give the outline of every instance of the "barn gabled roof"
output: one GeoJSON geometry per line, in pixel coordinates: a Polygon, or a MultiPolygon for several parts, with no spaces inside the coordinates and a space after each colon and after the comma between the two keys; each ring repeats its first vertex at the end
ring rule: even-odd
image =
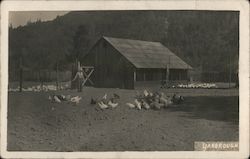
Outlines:
{"type": "Polygon", "coordinates": [[[192,67],[186,63],[176,55],[173,53],[167,48],[159,42],[155,42],[136,40],[126,39],[107,37],[102,37],[108,42],[126,58],[137,68],[164,68],[168,67],[174,69],[192,69],[192,67]]]}

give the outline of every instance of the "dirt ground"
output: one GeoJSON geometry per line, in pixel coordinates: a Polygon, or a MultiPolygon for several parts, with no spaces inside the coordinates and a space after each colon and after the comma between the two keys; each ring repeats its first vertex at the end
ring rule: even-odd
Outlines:
{"type": "Polygon", "coordinates": [[[80,93],[73,91],[41,92],[9,92],[8,103],[8,150],[13,151],[17,150],[20,151],[172,151],[176,150],[180,151],[193,150],[194,141],[238,141],[239,134],[238,123],[239,118],[238,113],[238,90],[234,89],[175,89],[161,90],[170,95],[176,93],[185,96],[185,102],[181,105],[171,107],[167,109],[155,110],[141,110],[131,109],[124,104],[127,102],[133,102],[137,90],[107,89],[100,89],[87,87],[80,93]],[[90,97],[104,96],[104,92],[109,94],[116,93],[122,97],[119,102],[119,106],[113,109],[103,110],[94,105],[90,105],[90,97]],[[67,103],[52,103],[48,100],[48,96],[52,93],[78,95],[83,98],[79,105],[75,105],[67,103]]]}

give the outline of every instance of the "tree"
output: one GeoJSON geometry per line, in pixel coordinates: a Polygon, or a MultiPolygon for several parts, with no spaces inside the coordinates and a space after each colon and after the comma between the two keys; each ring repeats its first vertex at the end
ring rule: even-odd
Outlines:
{"type": "Polygon", "coordinates": [[[120,38],[124,38],[151,41],[160,41],[172,51],[193,67],[199,67],[204,66],[204,71],[216,71],[229,70],[226,67],[228,63],[226,56],[231,55],[232,59],[231,67],[238,70],[239,38],[239,13],[235,12],[188,11],[114,11],[82,12],[78,12],[71,12],[52,21],[44,22],[33,22],[29,25],[19,27],[10,29],[9,37],[10,61],[10,70],[15,69],[15,64],[18,63],[18,55],[23,47],[26,49],[23,65],[32,68],[38,68],[38,64],[41,59],[40,53],[45,55],[41,57],[47,59],[40,64],[46,64],[45,67],[50,68],[55,68],[57,61],[60,63],[59,69],[64,65],[80,60],[101,36],[108,36],[120,38]],[[61,60],[58,58],[64,58],[61,60]]]}
{"type": "Polygon", "coordinates": [[[74,48],[73,46],[72,60],[77,61],[79,61],[84,54],[86,54],[88,47],[89,42],[88,37],[88,31],[84,25],[80,25],[77,30],[73,38],[73,44],[74,48]]]}

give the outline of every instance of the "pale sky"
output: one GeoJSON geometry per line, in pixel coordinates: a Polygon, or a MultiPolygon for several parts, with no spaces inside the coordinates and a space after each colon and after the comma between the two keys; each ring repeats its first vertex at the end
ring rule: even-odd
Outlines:
{"type": "Polygon", "coordinates": [[[9,12],[9,24],[13,24],[11,25],[15,28],[19,26],[23,26],[24,25],[29,21],[33,22],[38,20],[39,18],[42,21],[49,21],[55,19],[58,15],[60,16],[65,14],[69,12],[65,11],[11,11],[13,12],[9,12]]]}

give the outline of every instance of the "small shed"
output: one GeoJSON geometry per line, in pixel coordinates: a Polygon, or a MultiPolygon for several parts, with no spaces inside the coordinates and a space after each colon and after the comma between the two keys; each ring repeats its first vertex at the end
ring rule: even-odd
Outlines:
{"type": "Polygon", "coordinates": [[[96,42],[96,43],[84,57],[83,62],[84,65],[90,65],[95,67],[95,71],[91,79],[94,83],[96,87],[108,87],[117,88],[134,89],[136,82],[143,81],[158,81],[159,83],[163,80],[169,80],[173,81],[180,80],[187,80],[188,76],[187,71],[192,68],[191,66],[186,63],[180,58],[159,42],[144,41],[138,40],[125,39],[108,37],[103,37],[96,42]]]}

